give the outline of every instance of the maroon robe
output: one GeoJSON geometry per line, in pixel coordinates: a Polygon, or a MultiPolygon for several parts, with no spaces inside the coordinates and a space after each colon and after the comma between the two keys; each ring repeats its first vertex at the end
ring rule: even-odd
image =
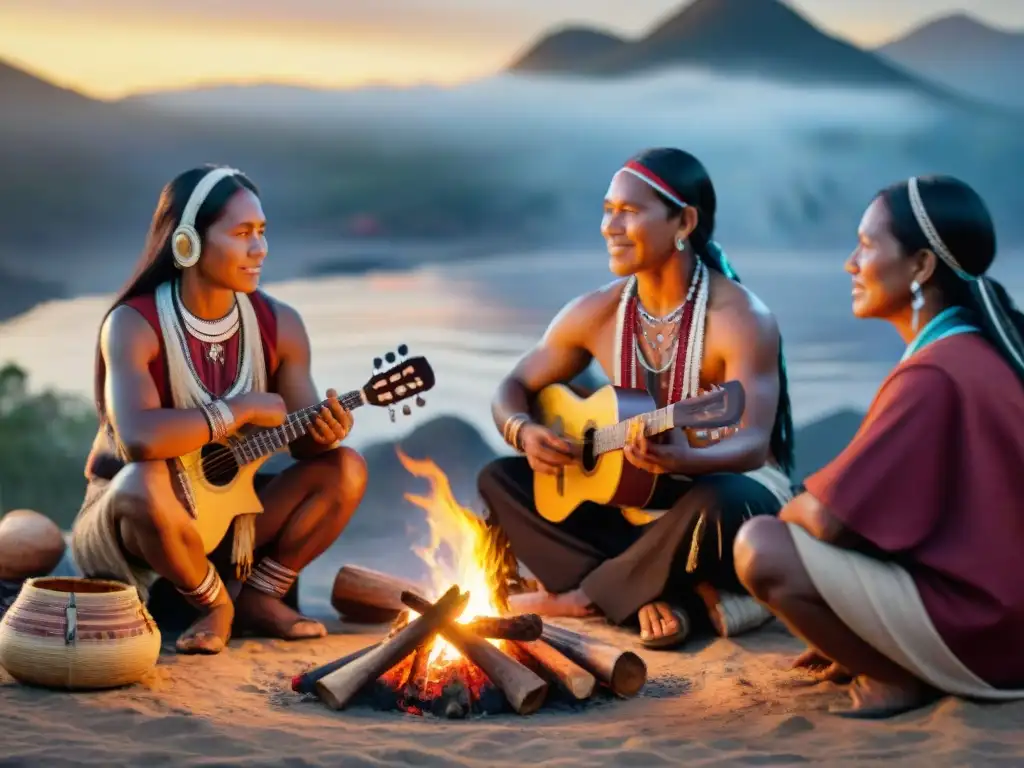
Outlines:
{"type": "Polygon", "coordinates": [[[996,688],[1024,687],[1024,578],[1021,574],[1024,545],[1024,387],[996,350],[979,335],[957,335],[931,344],[895,368],[882,385],[853,441],[832,463],[805,480],[805,486],[842,524],[899,562],[912,577],[934,626],[954,655],[978,676],[996,688]]]}

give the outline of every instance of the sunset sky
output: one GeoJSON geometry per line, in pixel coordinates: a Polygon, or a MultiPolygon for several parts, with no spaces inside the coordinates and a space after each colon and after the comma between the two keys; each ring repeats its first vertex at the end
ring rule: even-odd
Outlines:
{"type": "MultiPolygon", "coordinates": [[[[182,0],[170,4],[162,0],[1,0],[0,5],[0,57],[54,81],[102,98],[217,82],[276,81],[327,87],[344,87],[373,83],[458,82],[494,72],[539,34],[556,24],[587,23],[634,35],[681,6],[685,0],[467,0],[182,0]]],[[[1024,29],[1024,1],[996,0],[794,0],[793,5],[825,29],[867,46],[880,43],[927,19],[971,7],[972,14],[994,25],[1024,29]]]]}

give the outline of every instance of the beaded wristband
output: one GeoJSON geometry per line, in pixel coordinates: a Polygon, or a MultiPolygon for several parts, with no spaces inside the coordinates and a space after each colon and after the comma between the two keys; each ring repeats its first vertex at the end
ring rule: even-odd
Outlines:
{"type": "Polygon", "coordinates": [[[211,443],[226,437],[234,423],[234,417],[228,405],[222,400],[218,399],[208,403],[203,403],[200,407],[211,429],[211,443]]]}

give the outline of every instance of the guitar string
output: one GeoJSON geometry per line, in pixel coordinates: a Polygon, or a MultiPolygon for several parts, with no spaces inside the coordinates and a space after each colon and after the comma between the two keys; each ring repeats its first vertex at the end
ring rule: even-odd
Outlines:
{"type": "MultiPolygon", "coordinates": [[[[283,437],[284,441],[270,452],[275,451],[306,433],[313,419],[304,422],[303,417],[312,416],[328,404],[328,399],[288,415],[284,423],[277,427],[267,428],[251,434],[237,441],[234,447],[222,445],[214,454],[201,458],[199,462],[190,466],[189,471],[200,468],[204,474],[241,466],[262,457],[264,451],[271,443],[262,441],[276,440],[283,437]],[[287,432],[288,428],[301,429],[294,438],[288,438],[287,432]],[[246,447],[256,447],[251,459],[246,452],[246,447]]],[[[361,391],[357,390],[343,394],[339,399],[343,406],[351,410],[364,404],[361,391]]]]}
{"type": "MultiPolygon", "coordinates": [[[[622,447],[620,441],[624,443],[630,420],[625,420],[599,429],[592,442],[596,449],[601,442],[600,448],[597,452],[602,453],[622,447]]],[[[671,427],[673,423],[669,412],[674,408],[675,404],[657,410],[641,415],[646,426],[657,425],[658,420],[667,419],[665,425],[657,429],[654,435],[671,427]]],[[[705,390],[704,394],[709,394],[720,390],[720,387],[714,386],[709,390],[705,390]]],[[[582,445],[586,441],[576,440],[575,442],[582,445]]]]}
{"type": "MultiPolygon", "coordinates": [[[[211,456],[204,457],[196,464],[189,466],[189,472],[198,466],[204,474],[243,465],[262,457],[265,445],[261,445],[260,440],[267,436],[270,440],[282,436],[286,439],[276,450],[305,433],[313,418],[303,424],[302,416],[311,416],[327,405],[329,401],[325,400],[319,403],[299,410],[288,416],[283,424],[251,434],[238,441],[234,447],[223,446],[211,456]],[[286,430],[290,427],[304,429],[294,438],[288,439],[286,430]],[[251,459],[247,456],[243,446],[255,446],[257,451],[251,459]]],[[[356,390],[344,394],[339,399],[346,408],[354,408],[363,404],[361,391],[356,390]]]]}
{"type": "MultiPolygon", "coordinates": [[[[271,440],[281,434],[286,438],[282,446],[305,434],[313,420],[312,417],[303,424],[303,417],[312,416],[322,408],[327,406],[328,400],[319,403],[299,410],[288,416],[283,424],[248,435],[237,442],[235,448],[245,445],[254,445],[260,452],[265,446],[260,443],[266,434],[271,440]],[[287,439],[287,428],[302,429],[295,438],[287,439]]],[[[200,467],[205,474],[239,466],[261,457],[261,453],[248,460],[243,451],[241,458],[232,447],[221,445],[220,449],[211,456],[204,457],[189,469],[200,467]],[[244,459],[240,464],[239,458],[244,459]]],[[[350,409],[362,404],[362,399],[358,390],[344,395],[338,399],[345,407],[350,409]]]]}

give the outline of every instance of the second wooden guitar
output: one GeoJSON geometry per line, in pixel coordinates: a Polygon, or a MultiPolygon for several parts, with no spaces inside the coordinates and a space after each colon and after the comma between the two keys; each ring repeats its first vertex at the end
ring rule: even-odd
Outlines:
{"type": "Polygon", "coordinates": [[[577,461],[567,466],[557,475],[534,473],[534,492],[537,511],[546,521],[561,522],[586,501],[626,508],[643,508],[652,498],[657,477],[630,464],[622,452],[630,421],[638,417],[644,421],[646,436],[654,437],[675,428],[690,429],[710,429],[733,426],[741,420],[745,406],[745,393],[739,381],[730,381],[707,393],[658,409],[650,395],[643,391],[607,385],[587,398],[581,398],[564,385],[552,385],[541,390],[536,399],[533,416],[541,423],[576,446],[578,451],[577,461]]]}

